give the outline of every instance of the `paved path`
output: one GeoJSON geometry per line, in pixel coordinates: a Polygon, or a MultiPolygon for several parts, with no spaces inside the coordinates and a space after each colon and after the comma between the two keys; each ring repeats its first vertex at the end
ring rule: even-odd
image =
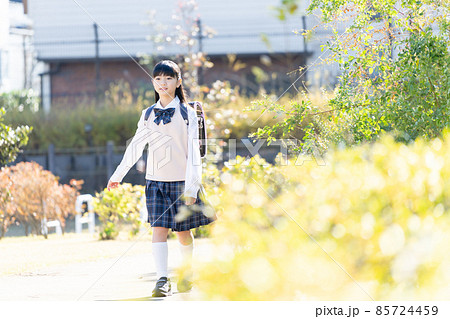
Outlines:
{"type": "MultiPolygon", "coordinates": [[[[174,271],[181,261],[176,240],[170,240],[169,245],[169,270],[172,281],[173,296],[166,298],[152,298],[151,293],[157,279],[152,255],[150,248],[148,253],[131,256],[127,256],[105,259],[98,261],[46,267],[33,272],[19,275],[8,275],[0,277],[0,301],[25,300],[65,300],[69,301],[80,300],[140,300],[144,301],[153,300],[190,300],[195,299],[196,292],[195,288],[189,293],[178,293],[176,289],[176,279],[174,271]]],[[[195,260],[206,260],[211,247],[207,239],[196,239],[194,256],[195,260]]]]}

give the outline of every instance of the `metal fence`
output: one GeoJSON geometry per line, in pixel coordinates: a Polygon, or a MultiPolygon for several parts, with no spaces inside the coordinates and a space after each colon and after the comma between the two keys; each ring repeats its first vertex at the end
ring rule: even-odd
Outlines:
{"type": "MultiPolygon", "coordinates": [[[[53,145],[50,145],[47,151],[25,151],[19,155],[13,163],[8,165],[11,166],[19,162],[32,161],[37,163],[45,169],[50,171],[59,178],[60,183],[64,184],[68,184],[71,179],[83,180],[84,182],[81,193],[95,195],[95,192],[101,192],[106,186],[109,178],[122,159],[125,150],[125,146],[115,146],[111,141],[104,147],[94,147],[83,149],[55,149],[53,145]]],[[[219,156],[212,160],[212,156],[208,155],[206,160],[211,160],[215,162],[219,168],[223,167],[224,162],[235,158],[235,156],[251,156],[251,153],[242,141],[238,140],[235,146],[235,150],[231,151],[226,147],[222,149],[219,156]]],[[[122,181],[126,183],[145,185],[145,173],[138,171],[135,164],[122,181]]],[[[276,156],[280,151],[280,146],[269,146],[265,145],[258,150],[258,154],[272,164],[276,156]]],[[[145,150],[141,159],[146,163],[147,157],[145,150]]]]}

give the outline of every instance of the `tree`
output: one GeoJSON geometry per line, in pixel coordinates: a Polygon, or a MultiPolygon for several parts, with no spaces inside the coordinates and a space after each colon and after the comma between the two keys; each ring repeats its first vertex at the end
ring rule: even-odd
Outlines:
{"type": "MultiPolygon", "coordinates": [[[[284,106],[274,105],[269,101],[259,104],[266,109],[271,108],[285,115],[286,121],[275,127],[263,127],[254,136],[262,137],[266,136],[273,137],[275,133],[289,134],[294,128],[308,118],[309,123],[305,128],[301,149],[318,148],[324,151],[332,144],[352,145],[377,139],[384,130],[394,133],[398,139],[407,142],[421,136],[428,138],[439,136],[444,128],[450,125],[450,55],[448,50],[450,43],[450,5],[448,1],[404,1],[400,2],[393,0],[369,1],[364,0],[354,1],[313,0],[307,10],[310,14],[320,9],[322,22],[332,29],[333,37],[323,46],[323,50],[332,51],[329,60],[338,63],[342,71],[334,97],[329,101],[327,110],[320,109],[309,103],[301,105],[297,104],[286,112],[284,106]],[[344,32],[339,34],[336,26],[338,21],[348,26],[344,32]],[[291,121],[295,116],[295,124],[291,121]]],[[[298,9],[292,6],[293,0],[283,1],[278,10],[294,12],[298,9]]]]}
{"type": "MultiPolygon", "coordinates": [[[[59,220],[63,229],[65,225],[65,219],[71,214],[75,214],[75,203],[82,181],[71,180],[71,186],[65,185],[59,185],[58,178],[49,171],[45,170],[39,165],[33,162],[22,162],[9,168],[8,172],[9,178],[13,185],[12,192],[11,201],[13,205],[13,211],[14,221],[24,226],[27,236],[29,227],[34,233],[38,235],[42,234],[42,223],[46,220],[59,220]]],[[[44,237],[47,238],[47,234],[43,233],[44,237]]]]}
{"type": "Polygon", "coordinates": [[[4,167],[0,169],[0,240],[6,233],[9,225],[15,222],[14,213],[15,209],[14,202],[12,199],[14,190],[14,186],[12,181],[10,177],[10,168],[4,167]]]}
{"type": "MultiPolygon", "coordinates": [[[[157,50],[160,51],[169,46],[174,45],[185,50],[184,54],[175,57],[181,64],[183,82],[193,95],[197,96],[200,92],[199,84],[201,84],[202,68],[211,68],[213,65],[202,50],[200,42],[202,38],[213,36],[215,32],[210,27],[201,25],[200,18],[196,12],[198,7],[197,1],[193,0],[184,1],[179,1],[176,9],[172,17],[174,23],[170,28],[162,24],[157,22],[156,13],[154,10],[149,12],[149,19],[147,24],[152,28],[152,34],[147,38],[155,44],[157,50]]],[[[156,56],[142,55],[140,63],[147,66],[153,66],[155,57],[156,56]]]]}

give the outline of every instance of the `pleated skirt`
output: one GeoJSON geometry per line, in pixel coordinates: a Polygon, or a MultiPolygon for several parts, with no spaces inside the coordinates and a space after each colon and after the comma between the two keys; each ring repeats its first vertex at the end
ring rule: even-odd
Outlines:
{"type": "Polygon", "coordinates": [[[204,191],[202,188],[197,195],[196,202],[192,205],[185,205],[182,195],[183,196],[185,181],[172,181],[168,182],[147,180],[145,189],[147,210],[148,210],[148,221],[152,227],[160,227],[169,228],[175,231],[184,231],[212,223],[216,218],[209,205],[206,208],[204,200],[204,191]]]}

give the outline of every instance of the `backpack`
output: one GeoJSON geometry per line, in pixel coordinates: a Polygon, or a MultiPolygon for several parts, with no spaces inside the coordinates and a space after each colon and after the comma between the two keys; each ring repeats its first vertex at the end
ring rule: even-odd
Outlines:
{"type": "MultiPolygon", "coordinates": [[[[200,154],[201,158],[204,158],[206,154],[207,139],[206,130],[206,124],[204,112],[201,103],[197,101],[193,102],[188,102],[189,107],[191,107],[196,111],[198,123],[199,131],[199,142],[200,154]]],[[[181,114],[186,124],[189,125],[188,111],[186,103],[181,103],[180,108],[181,114]]],[[[148,108],[145,114],[144,123],[146,123],[152,111],[156,104],[155,104],[148,108]]]]}

